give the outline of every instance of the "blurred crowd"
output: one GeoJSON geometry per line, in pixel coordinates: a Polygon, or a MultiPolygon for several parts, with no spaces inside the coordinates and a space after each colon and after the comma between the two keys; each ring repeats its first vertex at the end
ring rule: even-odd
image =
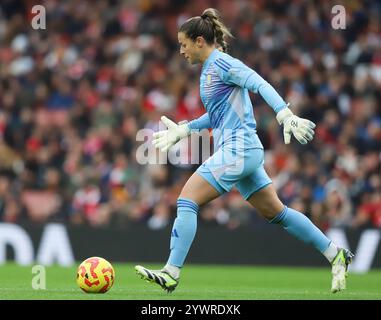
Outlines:
{"type": "MultiPolygon", "coordinates": [[[[137,139],[138,130],[145,129],[158,130],[160,116],[165,115],[177,121],[194,119],[205,113],[199,97],[199,67],[190,67],[179,53],[176,29],[189,17],[199,15],[207,7],[217,7],[235,38],[230,41],[229,53],[246,63],[272,84],[298,115],[314,121],[317,125],[315,138],[308,146],[301,146],[294,139],[290,145],[284,145],[282,131],[276,121],[273,111],[260,96],[251,94],[259,134],[266,151],[266,169],[285,204],[306,213],[323,231],[333,227],[381,227],[381,3],[376,0],[349,0],[342,2],[346,11],[345,28],[336,30],[331,25],[333,7],[338,1],[192,0],[99,0],[43,0],[39,1],[1,0],[0,5],[0,221],[17,223],[27,221],[38,223],[56,221],[100,227],[133,223],[146,223],[151,229],[159,229],[171,224],[176,214],[176,200],[183,186],[198,165],[140,164],[135,155],[143,142],[137,139]],[[46,10],[46,29],[33,29],[31,8],[36,4],[43,5],[46,10]]],[[[223,226],[230,229],[245,225],[256,227],[268,224],[234,191],[202,207],[200,214],[200,223],[223,226]]]]}

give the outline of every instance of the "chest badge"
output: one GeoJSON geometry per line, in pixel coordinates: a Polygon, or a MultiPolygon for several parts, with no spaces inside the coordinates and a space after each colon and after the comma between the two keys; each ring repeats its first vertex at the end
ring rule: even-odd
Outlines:
{"type": "Polygon", "coordinates": [[[210,85],[212,80],[212,78],[211,74],[208,74],[206,80],[207,84],[210,85]]]}

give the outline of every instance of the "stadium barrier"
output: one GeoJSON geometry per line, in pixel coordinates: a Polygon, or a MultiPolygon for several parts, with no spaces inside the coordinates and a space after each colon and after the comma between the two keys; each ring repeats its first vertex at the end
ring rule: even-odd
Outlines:
{"type": "MultiPolygon", "coordinates": [[[[91,256],[102,256],[111,262],[165,263],[168,255],[170,228],[153,231],[144,225],[138,224],[131,224],[121,228],[94,228],[83,226],[76,226],[53,223],[42,225],[0,223],[0,265],[10,260],[22,265],[30,265],[36,262],[45,265],[57,264],[65,266],[70,266],[91,256]]],[[[199,225],[197,234],[186,263],[209,264],[234,264],[327,267],[327,262],[323,256],[312,248],[293,238],[277,226],[270,225],[259,228],[240,227],[234,230],[228,230],[222,227],[199,225]]],[[[330,229],[327,234],[339,245],[350,248],[356,255],[349,271],[356,272],[366,272],[373,268],[381,268],[381,230],[377,229],[351,230],[337,229],[330,229]]]]}

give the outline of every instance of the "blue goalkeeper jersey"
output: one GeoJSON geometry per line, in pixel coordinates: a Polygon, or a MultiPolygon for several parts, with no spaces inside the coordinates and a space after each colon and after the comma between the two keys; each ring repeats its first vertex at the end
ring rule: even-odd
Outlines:
{"type": "Polygon", "coordinates": [[[263,146],[257,135],[256,126],[256,122],[254,117],[252,104],[249,95],[249,91],[260,94],[276,113],[287,106],[285,102],[268,82],[267,82],[254,71],[239,60],[234,58],[227,54],[215,49],[203,64],[200,80],[200,96],[207,113],[199,119],[193,121],[189,124],[191,129],[200,129],[208,127],[213,129],[214,147],[214,151],[222,147],[230,147],[234,149],[263,148],[263,146]]]}

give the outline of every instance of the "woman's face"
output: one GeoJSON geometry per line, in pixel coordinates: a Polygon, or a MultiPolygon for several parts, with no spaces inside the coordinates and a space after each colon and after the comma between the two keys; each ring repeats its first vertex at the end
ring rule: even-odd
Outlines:
{"type": "Polygon", "coordinates": [[[193,41],[189,38],[183,32],[179,32],[178,35],[178,41],[180,45],[180,54],[184,56],[190,64],[197,64],[201,62],[200,58],[203,47],[203,42],[204,42],[202,37],[198,37],[195,42],[193,41]]]}

